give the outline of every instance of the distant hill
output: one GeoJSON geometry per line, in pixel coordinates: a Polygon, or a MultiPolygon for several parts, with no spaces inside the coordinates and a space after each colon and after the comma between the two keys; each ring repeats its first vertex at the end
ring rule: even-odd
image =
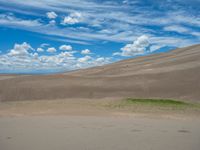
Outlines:
{"type": "Polygon", "coordinates": [[[122,98],[132,97],[135,98],[169,98],[196,101],[200,101],[200,45],[196,45],[188,47],[174,50],[169,52],[150,55],[121,61],[111,64],[99,67],[90,68],[67,73],[50,75],[32,75],[28,76],[18,75],[0,75],[0,101],[32,100],[49,99],[81,98],[103,98],[107,97],[122,98]]]}

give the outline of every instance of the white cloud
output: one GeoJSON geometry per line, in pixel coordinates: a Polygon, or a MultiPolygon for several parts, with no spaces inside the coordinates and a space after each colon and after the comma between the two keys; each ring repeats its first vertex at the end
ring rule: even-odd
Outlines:
{"type": "Polygon", "coordinates": [[[111,62],[111,58],[103,57],[97,57],[99,58],[95,59],[95,61],[94,61],[97,66],[100,66],[111,62]]]}
{"type": "Polygon", "coordinates": [[[164,27],[164,30],[167,31],[174,31],[180,33],[184,33],[190,31],[188,29],[182,26],[178,25],[170,25],[172,26],[168,26],[164,27]]]}
{"type": "Polygon", "coordinates": [[[150,38],[150,43],[154,45],[167,46],[178,47],[182,47],[192,45],[196,43],[197,45],[198,41],[194,39],[189,39],[182,37],[183,38],[179,37],[178,37],[162,36],[164,37],[160,36],[155,36],[150,38]]]}
{"type": "Polygon", "coordinates": [[[68,24],[75,24],[81,22],[82,18],[82,14],[78,12],[73,12],[75,13],[72,13],[68,16],[64,17],[64,19],[62,23],[63,25],[68,24]]]}
{"type": "MultiPolygon", "coordinates": [[[[49,72],[60,71],[65,71],[77,69],[84,68],[106,64],[111,62],[111,58],[101,57],[93,58],[87,55],[87,56],[79,58],[74,56],[74,53],[76,53],[76,51],[66,51],[59,53],[55,53],[51,55],[40,54],[36,53],[34,49],[27,43],[25,42],[21,44],[15,44],[13,49],[11,49],[8,53],[0,54],[0,70],[12,72],[29,72],[45,71],[49,72]]],[[[51,47],[52,50],[56,48],[52,47],[51,47]]]]}
{"type": "Polygon", "coordinates": [[[13,24],[16,28],[18,26],[22,27],[20,26],[27,27],[40,27],[42,24],[37,20],[28,20],[17,18],[12,14],[0,14],[0,25],[6,25],[6,26],[8,25],[13,26],[13,24]]]}
{"type": "MultiPolygon", "coordinates": [[[[151,29],[147,29],[142,27],[138,25],[132,25],[135,21],[140,23],[134,23],[137,24],[145,24],[149,22],[150,20],[150,24],[156,24],[160,26],[161,22],[159,25],[159,19],[155,20],[155,18],[149,20],[149,18],[145,18],[144,16],[139,16],[135,15],[138,17],[130,16],[126,16],[129,15],[123,12],[117,13],[110,13],[105,16],[107,20],[105,22],[102,14],[95,14],[95,17],[91,14],[84,12],[84,19],[82,19],[82,22],[87,24],[90,25],[97,23],[98,24],[102,24],[103,22],[103,25],[99,31],[88,28],[88,30],[84,30],[81,28],[75,27],[63,28],[57,27],[59,26],[41,24],[37,19],[36,21],[32,23],[33,20],[29,20],[28,19],[29,23],[24,23],[26,22],[21,21],[23,19],[16,19],[20,21],[14,21],[6,20],[6,23],[0,19],[0,25],[4,24],[2,25],[8,26],[12,28],[15,28],[29,31],[44,34],[46,38],[52,38],[55,40],[63,40],[75,43],[78,43],[83,44],[101,40],[119,42],[131,42],[131,39],[133,39],[138,36],[143,34],[153,36],[157,36],[157,33],[151,29]],[[124,21],[119,19],[122,18],[127,18],[126,20],[133,21],[131,22],[122,22],[124,21]],[[38,24],[38,26],[36,22],[40,23],[38,24]],[[110,20],[114,20],[115,21],[110,21],[110,20]],[[52,36],[56,36],[57,37],[52,37],[52,36]],[[142,18],[143,20],[140,19],[142,18]]],[[[193,32],[195,31],[192,27],[192,32],[190,32],[190,34],[196,36],[196,41],[199,36],[200,32],[193,32]]],[[[166,21],[164,24],[169,26],[173,19],[167,16],[166,21]]],[[[174,19],[173,24],[176,24],[176,21],[174,19]]],[[[162,31],[165,32],[165,30],[162,31]]],[[[180,37],[175,37],[178,38],[180,37]]]]}
{"type": "Polygon", "coordinates": [[[56,52],[56,49],[53,47],[51,47],[47,49],[47,52],[52,53],[56,52]]]}
{"type": "Polygon", "coordinates": [[[39,52],[43,52],[45,50],[42,48],[37,48],[38,53],[39,52]]]}
{"type": "Polygon", "coordinates": [[[56,23],[56,21],[55,20],[51,20],[50,22],[49,20],[49,25],[55,25],[56,23]]]}
{"type": "Polygon", "coordinates": [[[21,44],[15,44],[13,49],[11,49],[11,50],[8,54],[8,55],[13,56],[24,56],[28,55],[29,51],[28,53],[28,50],[33,50],[33,48],[27,43],[25,42],[21,44]]]}
{"type": "Polygon", "coordinates": [[[59,49],[64,51],[67,50],[72,50],[72,46],[70,45],[61,45],[59,48],[59,49]]]}
{"type": "Polygon", "coordinates": [[[34,59],[38,59],[38,55],[39,57],[38,53],[33,53],[32,55],[34,59]]]}
{"type": "Polygon", "coordinates": [[[91,51],[88,49],[84,49],[86,50],[82,50],[81,53],[81,54],[86,55],[91,54],[91,51]]]}
{"type": "Polygon", "coordinates": [[[58,55],[64,57],[73,57],[74,56],[73,53],[75,52],[62,52],[58,55]]]}
{"type": "Polygon", "coordinates": [[[151,45],[150,50],[150,52],[153,52],[160,49],[161,48],[165,46],[166,45],[162,45],[156,44],[155,45],[151,45]]]}
{"type": "MultiPolygon", "coordinates": [[[[152,10],[152,7],[148,7],[144,8],[136,5],[131,5],[131,7],[127,4],[136,3],[141,3],[137,0],[136,1],[126,0],[123,1],[128,5],[123,5],[120,3],[114,1],[110,2],[100,3],[96,1],[79,0],[67,1],[64,0],[60,1],[47,0],[43,1],[39,0],[29,0],[26,2],[16,1],[9,2],[5,0],[1,0],[0,4],[1,3],[14,6],[23,5],[26,7],[33,7],[37,10],[51,10],[57,12],[60,14],[71,14],[66,16],[65,23],[62,20],[62,24],[70,24],[78,23],[80,22],[85,24],[89,27],[89,31],[84,31],[77,28],[62,28],[53,26],[42,25],[42,27],[33,28],[29,27],[35,23],[28,22],[29,28],[21,26],[16,27],[15,23],[20,25],[21,21],[17,22],[12,22],[7,21],[7,25],[12,27],[30,31],[45,34],[47,38],[49,34],[50,35],[64,38],[68,38],[85,41],[104,40],[118,42],[131,42],[130,40],[140,35],[145,34],[149,34],[158,35],[157,29],[149,29],[152,27],[148,25],[157,26],[162,29],[165,26],[176,25],[183,25],[190,26],[193,31],[192,35],[195,35],[197,39],[199,37],[199,33],[194,31],[198,31],[198,27],[200,24],[200,20],[197,13],[191,13],[181,8],[176,10],[171,11],[171,9],[167,10],[161,12],[152,10]],[[100,32],[96,31],[90,28],[92,26],[97,26],[100,32]],[[75,13],[75,15],[70,15],[79,10],[80,15],[75,13]]],[[[41,17],[40,11],[24,10],[17,7],[13,10],[9,9],[11,7],[6,7],[3,9],[19,12],[25,15],[29,14],[33,14],[36,16],[41,17]]],[[[167,7],[169,6],[168,1],[165,6],[167,7]]],[[[180,7],[172,5],[174,7],[180,7]]],[[[40,21],[44,23],[46,21],[40,21]]],[[[165,33],[161,34],[165,36],[165,33]]],[[[164,30],[160,32],[165,32],[164,30]]]]}
{"type": "Polygon", "coordinates": [[[81,58],[78,59],[78,62],[85,63],[89,60],[91,59],[91,57],[87,55],[88,56],[85,56],[81,58]]]}
{"type": "Polygon", "coordinates": [[[185,27],[180,25],[170,25],[172,26],[168,26],[164,27],[165,32],[166,31],[170,31],[175,32],[182,34],[186,34],[195,36],[199,37],[200,33],[200,32],[194,31],[190,28],[185,27]]]}
{"type": "Polygon", "coordinates": [[[146,53],[147,48],[150,44],[149,45],[149,40],[148,36],[144,35],[143,35],[139,37],[131,44],[127,44],[125,47],[121,48],[121,51],[123,52],[114,53],[113,55],[129,56],[133,56],[146,53]]]}
{"type": "Polygon", "coordinates": [[[53,19],[57,18],[57,14],[55,12],[51,11],[52,12],[47,12],[46,14],[49,19],[53,19]]]}
{"type": "Polygon", "coordinates": [[[50,46],[51,45],[47,43],[43,43],[39,46],[43,48],[50,46]]]}
{"type": "Polygon", "coordinates": [[[70,14],[71,17],[80,18],[82,17],[82,14],[79,12],[74,12],[70,14]]]}
{"type": "Polygon", "coordinates": [[[112,59],[114,58],[110,57],[95,57],[93,58],[89,56],[84,56],[86,57],[80,58],[78,59],[76,65],[77,68],[86,68],[96,66],[101,66],[112,62],[113,61],[112,59]]]}
{"type": "Polygon", "coordinates": [[[74,24],[79,23],[79,20],[77,18],[73,18],[69,16],[67,17],[65,17],[63,21],[63,24],[74,24]]]}

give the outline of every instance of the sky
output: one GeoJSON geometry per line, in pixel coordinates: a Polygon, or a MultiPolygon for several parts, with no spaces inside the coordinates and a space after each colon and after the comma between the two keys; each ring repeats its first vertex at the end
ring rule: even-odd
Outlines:
{"type": "Polygon", "coordinates": [[[28,0],[24,1],[20,0],[0,0],[0,73],[51,73],[68,71],[112,63],[121,60],[161,52],[166,52],[173,49],[200,43],[200,0],[28,0]]]}

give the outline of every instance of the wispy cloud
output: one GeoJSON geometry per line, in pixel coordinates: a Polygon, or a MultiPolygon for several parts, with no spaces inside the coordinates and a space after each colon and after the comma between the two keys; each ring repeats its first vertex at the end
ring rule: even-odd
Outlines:
{"type": "Polygon", "coordinates": [[[12,26],[13,28],[24,27],[28,28],[29,27],[38,27],[42,25],[38,20],[29,20],[31,19],[27,20],[29,19],[26,20],[18,18],[11,14],[0,14],[0,25],[12,26]]]}
{"type": "Polygon", "coordinates": [[[200,31],[194,31],[193,29],[179,25],[170,25],[172,26],[168,26],[164,27],[164,30],[167,31],[176,32],[180,34],[184,34],[191,35],[199,37],[200,35],[200,31]]]}
{"type": "MultiPolygon", "coordinates": [[[[112,54],[115,50],[115,55],[126,56],[134,56],[140,54],[150,53],[163,47],[181,47],[195,44],[200,42],[200,26],[199,7],[200,2],[196,0],[173,0],[160,1],[150,0],[146,1],[134,0],[124,0],[120,1],[112,0],[105,1],[93,0],[47,0],[43,1],[39,0],[28,0],[24,1],[14,0],[10,1],[2,0],[0,2],[0,27],[10,28],[22,31],[29,31],[44,39],[63,43],[58,46],[53,45],[43,46],[39,46],[32,52],[28,49],[23,49],[23,53],[28,55],[22,59],[17,56],[13,59],[7,54],[1,53],[0,58],[1,67],[11,66],[16,63],[16,67],[26,68],[46,68],[50,67],[62,69],[63,67],[69,69],[82,68],[107,63],[113,61],[112,54]],[[106,56],[110,55],[112,58],[95,55],[90,47],[84,46],[91,46],[103,49],[108,49],[113,47],[112,43],[116,44],[116,49],[109,52],[106,56]],[[72,47],[72,43],[84,47],[80,49],[77,57],[72,47]],[[104,47],[106,42],[108,47],[104,47]],[[44,54],[49,51],[48,55],[44,54]]],[[[22,43],[14,46],[8,53],[15,54],[21,53],[16,48],[27,44],[22,43]]]]}
{"type": "MultiPolygon", "coordinates": [[[[64,0],[58,1],[46,0],[48,1],[31,0],[24,2],[19,1],[15,0],[11,3],[3,0],[0,3],[15,7],[16,5],[20,5],[40,10],[44,12],[44,16],[47,13],[51,14],[54,13],[57,15],[57,13],[62,14],[58,16],[59,20],[56,25],[55,20],[50,26],[43,21],[33,20],[25,20],[18,18],[14,18],[20,20],[19,22],[15,21],[10,22],[4,18],[1,22],[9,26],[19,25],[28,24],[32,24],[33,28],[30,26],[25,28],[25,30],[42,33],[42,34],[47,35],[58,36],[64,38],[70,38],[79,41],[94,41],[103,40],[117,42],[130,42],[134,40],[139,36],[144,34],[152,36],[157,36],[158,32],[160,32],[157,28],[161,28],[161,32],[166,32],[167,27],[181,24],[193,26],[200,26],[200,20],[198,16],[194,14],[189,14],[181,8],[181,4],[178,10],[174,11],[163,11],[155,10],[153,12],[151,7],[147,8],[146,6],[142,7],[138,6],[139,1],[125,1],[120,3],[115,1],[111,1],[104,3],[99,2],[95,1],[79,0],[69,1],[64,0]],[[73,27],[66,27],[62,28],[58,25],[61,23],[67,25],[80,23],[84,23],[84,29],[87,25],[87,31],[82,29],[80,25],[73,27]],[[152,30],[150,26],[155,26],[156,28],[152,30]]],[[[185,32],[186,35],[192,35],[198,37],[199,33],[195,29],[191,28],[191,32],[185,32]]],[[[170,2],[166,2],[166,6],[170,4],[170,2]]],[[[160,7],[162,7],[163,3],[160,3],[160,7]]],[[[27,10],[25,11],[33,11],[33,9],[27,10]]],[[[40,17],[41,13],[37,15],[40,17]]],[[[23,28],[18,26],[19,29],[23,28]]]]}

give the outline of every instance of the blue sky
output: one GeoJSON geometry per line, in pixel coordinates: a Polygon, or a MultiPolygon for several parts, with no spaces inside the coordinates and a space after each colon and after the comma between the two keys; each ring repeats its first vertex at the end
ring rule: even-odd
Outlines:
{"type": "Polygon", "coordinates": [[[183,47],[200,43],[200,0],[41,0],[28,0],[24,1],[18,0],[0,0],[0,73],[47,73],[67,71],[94,66],[98,66],[129,58],[173,49],[177,47],[183,47]]]}

